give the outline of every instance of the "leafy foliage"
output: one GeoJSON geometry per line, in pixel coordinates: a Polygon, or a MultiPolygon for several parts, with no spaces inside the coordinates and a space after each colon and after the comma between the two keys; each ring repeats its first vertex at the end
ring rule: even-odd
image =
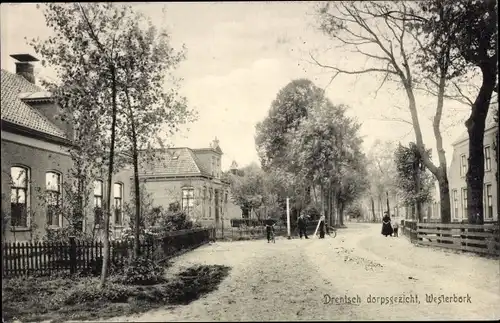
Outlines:
{"type": "Polygon", "coordinates": [[[130,258],[125,267],[123,274],[120,278],[120,282],[124,284],[143,285],[151,285],[164,282],[165,281],[164,274],[164,267],[157,264],[152,260],[148,258],[144,257],[133,257],[135,258],[130,258]]]}
{"type": "Polygon", "coordinates": [[[291,82],[278,92],[276,98],[272,103],[267,118],[256,125],[256,144],[263,168],[266,170],[270,167],[286,167],[287,164],[285,155],[288,144],[286,134],[297,128],[318,100],[322,100],[323,96],[323,90],[315,86],[310,80],[304,79],[298,79],[291,82]]]}
{"type": "Polygon", "coordinates": [[[416,203],[425,203],[432,200],[432,191],[434,183],[432,176],[426,170],[423,164],[419,151],[414,143],[410,143],[409,147],[405,147],[400,144],[397,148],[394,154],[397,172],[397,177],[398,189],[406,206],[412,206],[416,203]]]}

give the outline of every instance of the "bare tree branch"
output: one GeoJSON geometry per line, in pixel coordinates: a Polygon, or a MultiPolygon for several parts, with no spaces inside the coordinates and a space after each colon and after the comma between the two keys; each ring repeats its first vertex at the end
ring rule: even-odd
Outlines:
{"type": "Polygon", "coordinates": [[[385,117],[381,118],[370,118],[370,119],[379,121],[396,122],[404,123],[409,125],[413,126],[413,123],[410,121],[404,119],[398,118],[391,117],[393,118],[391,118],[383,116],[385,117]]]}
{"type": "Polygon", "coordinates": [[[359,74],[363,74],[373,72],[377,72],[388,73],[397,74],[396,72],[391,70],[378,68],[370,68],[361,70],[351,71],[345,70],[332,66],[323,64],[319,62],[315,59],[311,53],[310,54],[311,59],[315,62],[315,64],[323,68],[327,68],[336,71],[337,73],[335,76],[340,73],[348,74],[352,75],[359,74]]]}

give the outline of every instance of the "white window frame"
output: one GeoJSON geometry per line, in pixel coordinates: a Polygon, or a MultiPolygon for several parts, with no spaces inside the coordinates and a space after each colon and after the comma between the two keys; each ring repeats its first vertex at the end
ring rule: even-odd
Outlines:
{"type": "Polygon", "coordinates": [[[115,182],[113,185],[113,200],[114,212],[113,211],[114,218],[114,222],[115,226],[122,226],[124,225],[123,220],[123,202],[124,188],[124,184],[120,182],[115,182]],[[116,187],[119,186],[119,196],[116,195],[116,187]],[[119,207],[117,207],[117,203],[119,200],[119,207]],[[117,216],[117,212],[119,212],[119,214],[117,218],[117,216]],[[119,221],[116,219],[119,218],[119,221]]]}
{"type": "Polygon", "coordinates": [[[104,218],[103,209],[102,205],[104,197],[104,184],[103,180],[99,179],[98,179],[94,181],[93,186],[94,184],[93,196],[94,216],[94,220],[97,225],[103,224],[104,218]],[[101,190],[101,194],[99,195],[96,194],[96,184],[100,182],[101,190]],[[100,208],[102,214],[101,215],[100,221],[98,221],[97,212],[97,208],[100,208]],[[99,203],[95,203],[100,199],[100,206],[96,205],[99,203]]]}
{"type": "Polygon", "coordinates": [[[486,183],[485,186],[484,194],[485,201],[484,206],[485,204],[485,218],[492,219],[493,217],[493,197],[491,189],[492,189],[492,184],[490,183],[486,183]]]}
{"type": "Polygon", "coordinates": [[[191,215],[194,210],[195,191],[193,187],[182,187],[181,205],[181,209],[188,215],[191,215]]]}
{"type": "Polygon", "coordinates": [[[464,219],[468,218],[467,212],[468,208],[467,192],[467,188],[463,188],[461,189],[462,199],[462,211],[463,215],[462,219],[464,219]]]}
{"type": "Polygon", "coordinates": [[[54,228],[58,228],[62,227],[62,222],[63,218],[61,213],[59,213],[58,218],[58,222],[57,224],[49,223],[48,220],[49,206],[54,205],[49,201],[51,200],[49,195],[52,193],[58,194],[56,207],[57,207],[61,206],[62,200],[62,174],[59,172],[55,170],[50,170],[45,173],[45,182],[47,198],[48,198],[47,205],[46,213],[47,223],[49,227],[54,228]],[[57,175],[58,183],[57,182],[57,187],[55,190],[48,187],[47,175],[52,174],[57,175]]]}
{"type": "Polygon", "coordinates": [[[490,145],[488,145],[484,147],[484,155],[485,161],[484,163],[485,167],[485,171],[491,171],[491,150],[490,145]]]}
{"type": "Polygon", "coordinates": [[[457,189],[453,189],[452,192],[453,206],[452,204],[453,210],[452,208],[453,217],[454,219],[458,219],[459,208],[458,207],[458,193],[457,189]]]}
{"type": "Polygon", "coordinates": [[[29,229],[31,226],[31,216],[30,212],[31,200],[31,171],[28,166],[19,164],[15,164],[10,167],[11,187],[10,193],[11,199],[11,214],[10,225],[14,230],[19,229],[29,229]],[[18,196],[17,189],[24,189],[25,191],[26,225],[12,225],[12,189],[16,189],[16,197],[18,196]],[[24,187],[19,186],[15,186],[14,180],[12,172],[13,168],[19,168],[24,170],[26,175],[25,182],[26,182],[24,187]]]}
{"type": "Polygon", "coordinates": [[[465,154],[462,154],[460,157],[460,172],[462,177],[465,177],[467,173],[468,163],[467,158],[465,154]]]}

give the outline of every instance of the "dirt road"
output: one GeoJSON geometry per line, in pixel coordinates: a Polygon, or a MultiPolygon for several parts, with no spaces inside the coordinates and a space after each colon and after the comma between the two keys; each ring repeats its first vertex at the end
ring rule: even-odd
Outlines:
{"type": "Polygon", "coordinates": [[[174,272],[192,264],[219,264],[233,267],[230,276],[223,281],[218,290],[188,305],[174,308],[165,308],[130,317],[118,317],[108,321],[133,321],[137,322],[250,320],[254,321],[285,320],[371,320],[484,319],[498,319],[500,299],[500,268],[498,260],[484,259],[479,257],[413,246],[404,237],[386,238],[380,235],[378,225],[360,224],[349,224],[349,228],[341,230],[335,239],[277,240],[275,244],[269,244],[265,241],[220,242],[200,248],[178,258],[173,268],[174,272]],[[452,302],[438,304],[441,294],[443,300],[452,302]]]}

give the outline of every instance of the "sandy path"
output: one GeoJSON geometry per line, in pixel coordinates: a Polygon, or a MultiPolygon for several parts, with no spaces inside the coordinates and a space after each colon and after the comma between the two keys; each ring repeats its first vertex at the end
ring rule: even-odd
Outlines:
{"type": "Polygon", "coordinates": [[[498,260],[486,259],[468,255],[414,246],[403,237],[395,238],[386,238],[379,234],[379,225],[367,225],[357,228],[357,224],[352,224],[350,229],[340,231],[336,239],[324,240],[314,240],[308,247],[309,260],[324,277],[333,282],[337,290],[350,295],[359,295],[363,302],[354,312],[355,316],[343,319],[386,320],[473,319],[498,319],[500,315],[500,295],[498,279],[498,260]],[[367,296],[380,296],[385,297],[395,295],[418,295],[419,304],[402,304],[384,305],[367,303],[367,296]],[[439,304],[426,302],[425,294],[469,296],[471,303],[457,303],[439,304]]]}
{"type": "Polygon", "coordinates": [[[499,265],[498,261],[472,256],[414,246],[404,238],[386,238],[380,235],[378,225],[353,224],[347,229],[340,230],[337,238],[298,240],[277,239],[276,244],[268,244],[264,241],[219,242],[199,248],[178,258],[171,270],[172,274],[187,266],[195,264],[215,264],[232,266],[232,270],[216,291],[188,305],[155,310],[135,316],[113,318],[106,321],[123,322],[218,321],[329,320],[398,320],[459,319],[494,319],[500,317],[499,265]],[[470,295],[471,304],[427,304],[425,294],[470,295]],[[388,297],[418,295],[419,304],[371,304],[366,301],[368,296],[388,297]],[[359,297],[361,302],[357,304],[334,303],[324,304],[324,294],[334,297],[359,297]]]}

